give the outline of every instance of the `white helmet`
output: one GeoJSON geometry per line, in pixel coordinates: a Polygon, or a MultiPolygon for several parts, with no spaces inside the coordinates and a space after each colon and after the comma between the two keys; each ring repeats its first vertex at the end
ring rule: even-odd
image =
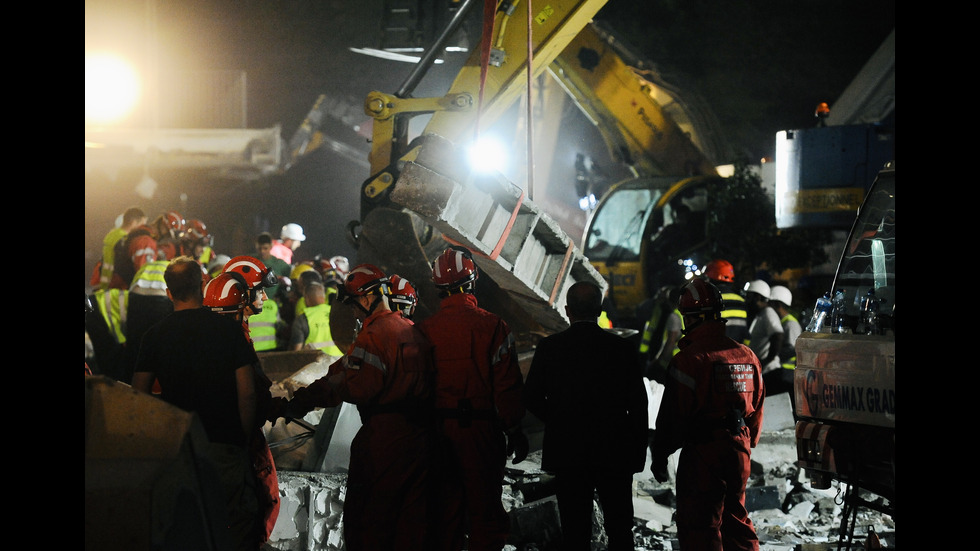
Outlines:
{"type": "Polygon", "coordinates": [[[304,241],[306,237],[303,232],[303,228],[299,225],[295,223],[288,223],[281,228],[281,239],[290,239],[298,241],[304,241]]]}
{"type": "Polygon", "coordinates": [[[764,281],[760,279],[757,279],[750,282],[745,289],[746,292],[753,292],[758,294],[762,296],[763,298],[768,299],[770,295],[770,286],[764,281]]]}
{"type": "Polygon", "coordinates": [[[792,304],[792,292],[785,286],[778,285],[772,287],[769,296],[769,301],[777,301],[782,303],[788,307],[792,304]]]}
{"type": "Polygon", "coordinates": [[[228,255],[222,254],[218,254],[209,262],[207,266],[207,270],[209,274],[217,275],[214,271],[220,273],[224,267],[231,259],[228,255]]]}

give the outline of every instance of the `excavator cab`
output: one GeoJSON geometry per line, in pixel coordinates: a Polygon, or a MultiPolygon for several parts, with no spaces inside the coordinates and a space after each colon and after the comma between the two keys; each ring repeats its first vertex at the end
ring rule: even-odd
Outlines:
{"type": "Polygon", "coordinates": [[[619,317],[630,327],[642,325],[642,320],[633,320],[637,306],[663,285],[678,285],[684,282],[686,274],[709,260],[708,247],[707,215],[712,186],[725,182],[721,176],[698,176],[689,178],[653,177],[626,180],[612,187],[599,204],[587,224],[583,241],[584,254],[610,285],[610,294],[616,306],[619,317]]]}

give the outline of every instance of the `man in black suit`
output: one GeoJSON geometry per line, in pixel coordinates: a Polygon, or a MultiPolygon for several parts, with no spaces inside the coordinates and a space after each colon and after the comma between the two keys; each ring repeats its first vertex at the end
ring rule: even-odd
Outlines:
{"type": "Polygon", "coordinates": [[[542,469],[555,475],[556,493],[565,550],[591,550],[593,497],[596,492],[602,509],[609,551],[633,550],[632,475],[643,470],[646,461],[648,421],[647,396],[635,344],[602,328],[596,323],[601,311],[602,290],[591,282],[576,282],[567,291],[565,311],[572,324],[566,330],[543,339],[538,344],[525,382],[524,397],[526,408],[544,422],[542,469]]]}

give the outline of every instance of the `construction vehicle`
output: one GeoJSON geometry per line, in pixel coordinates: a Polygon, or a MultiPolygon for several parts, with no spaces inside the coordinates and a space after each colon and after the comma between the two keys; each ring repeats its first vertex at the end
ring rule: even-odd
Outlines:
{"type": "Polygon", "coordinates": [[[828,292],[817,300],[807,327],[797,340],[794,382],[797,458],[814,488],[827,489],[834,479],[847,485],[839,543],[851,544],[858,507],[867,507],[894,515],[895,485],[895,202],[894,125],[894,30],[832,107],[820,106],[817,114],[826,116],[823,125],[812,129],[784,131],[777,135],[776,219],[779,227],[849,228],[840,241],[838,262],[828,292]]]}
{"type": "MultiPolygon", "coordinates": [[[[704,149],[710,149],[706,120],[713,119],[682,101],[677,91],[659,80],[651,70],[641,74],[631,56],[611,35],[590,21],[606,0],[580,0],[533,7],[532,56],[528,56],[526,2],[500,2],[496,11],[490,50],[486,58],[474,51],[443,98],[411,98],[411,92],[425,70],[425,64],[454,30],[472,2],[466,2],[396,94],[372,91],[365,100],[365,112],[374,118],[370,177],[362,184],[360,220],[350,223],[350,236],[357,249],[356,262],[370,262],[421,285],[418,317],[425,317],[437,309],[436,292],[429,282],[429,261],[450,243],[460,243],[475,251],[478,265],[488,277],[478,281],[481,304],[501,315],[519,331],[557,331],[568,325],[563,310],[564,290],[575,281],[588,278],[609,291],[621,318],[628,318],[648,293],[650,277],[639,273],[659,266],[646,246],[678,200],[685,202],[703,222],[707,184],[721,180],[704,149]],[[534,203],[531,175],[524,189],[498,174],[480,174],[466,166],[464,150],[509,110],[533,82],[546,74],[597,127],[613,159],[628,167],[634,177],[614,187],[601,202],[581,248],[534,203]],[[413,139],[408,136],[409,120],[420,115],[432,115],[421,135],[413,139]],[[638,253],[632,255],[605,251],[605,242],[613,252],[636,242],[638,253]],[[639,211],[644,225],[634,232],[631,218],[639,211]],[[628,217],[616,208],[630,209],[628,217]]],[[[316,104],[289,145],[294,156],[316,148],[320,114],[316,104]]],[[[545,157],[559,130],[527,139],[545,157]]],[[[687,248],[662,259],[675,267],[678,259],[691,251],[687,248]]]]}
{"type": "Polygon", "coordinates": [[[584,254],[610,284],[610,294],[621,324],[641,328],[644,320],[634,320],[636,307],[664,284],[680,284],[693,263],[706,264],[710,259],[703,256],[709,241],[706,226],[711,187],[723,184],[714,159],[727,155],[717,123],[710,110],[699,103],[696,95],[673,86],[608,33],[593,25],[581,32],[555,62],[555,77],[570,93],[577,104],[596,124],[613,158],[630,168],[633,175],[606,191],[587,222],[582,245],[584,254]],[[684,232],[673,232],[674,210],[685,207],[690,212],[684,232]]]}
{"type": "Polygon", "coordinates": [[[819,300],[812,320],[796,342],[797,362],[794,375],[796,430],[798,465],[804,468],[814,488],[827,489],[834,479],[847,484],[841,530],[842,538],[851,539],[857,510],[860,505],[894,515],[895,483],[895,284],[895,164],[891,163],[879,173],[859,210],[843,250],[830,292],[819,300]],[[867,499],[865,492],[876,494],[881,499],[867,499]]]}

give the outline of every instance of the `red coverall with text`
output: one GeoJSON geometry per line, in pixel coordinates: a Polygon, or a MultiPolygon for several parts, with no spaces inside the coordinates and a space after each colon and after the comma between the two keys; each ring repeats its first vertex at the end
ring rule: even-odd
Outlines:
{"type": "Polygon", "coordinates": [[[362,328],[346,354],[331,366],[327,374],[294,394],[294,400],[300,399],[319,407],[335,407],[344,401],[357,405],[362,424],[351,443],[347,488],[343,514],[345,544],[348,551],[395,551],[408,550],[429,551],[433,547],[426,541],[432,432],[431,405],[433,370],[431,345],[414,324],[397,312],[378,310],[364,320],[362,328]]]}
{"type": "Polygon", "coordinates": [[[676,477],[678,541],[683,549],[718,550],[759,550],[759,543],[752,523],[744,507],[745,489],[750,472],[751,449],[758,443],[763,414],[764,387],[758,358],[748,347],[726,337],[724,323],[706,321],[689,332],[679,342],[680,351],[670,362],[665,392],[656,421],[656,428],[652,450],[654,467],[666,464],[667,456],[682,447],[676,477]]]}
{"type": "Polygon", "coordinates": [[[434,346],[436,371],[435,407],[440,431],[437,459],[437,501],[440,511],[434,515],[439,535],[438,550],[457,551],[463,548],[465,531],[469,530],[468,551],[500,551],[509,535],[509,519],[501,501],[506,453],[505,430],[517,428],[526,411],[522,399],[523,379],[519,365],[513,336],[505,322],[497,316],[479,307],[476,296],[468,293],[457,293],[442,299],[438,313],[418,324],[434,346]]]}

